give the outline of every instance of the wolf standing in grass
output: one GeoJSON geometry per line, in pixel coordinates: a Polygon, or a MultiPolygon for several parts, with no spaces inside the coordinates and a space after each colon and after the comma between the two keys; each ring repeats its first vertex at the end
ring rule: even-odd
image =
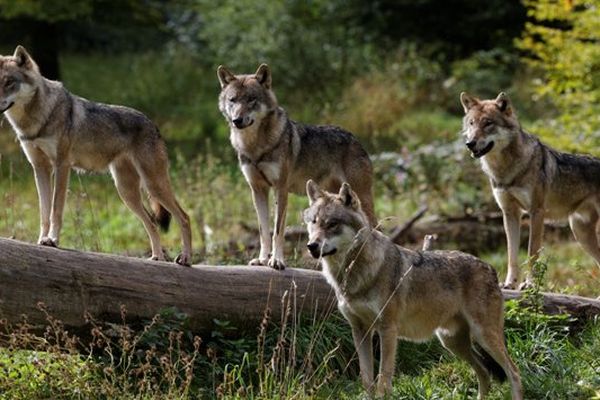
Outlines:
{"type": "Polygon", "coordinates": [[[151,241],[152,259],[165,260],[155,221],[166,229],[170,218],[169,213],[173,214],[181,227],[183,251],[175,260],[178,264],[191,265],[191,230],[188,216],[179,205],[172,190],[168,173],[168,162],[165,145],[156,126],[140,112],[126,107],[95,103],[74,95],[67,91],[60,82],[48,80],[41,75],[37,65],[24,48],[19,45],[13,56],[0,56],[0,111],[6,115],[16,134],[27,158],[33,167],[39,199],[41,227],[39,244],[58,247],[69,178],[71,168],[89,171],[99,171],[110,170],[119,194],[125,203],[142,221],[151,241]],[[141,190],[142,186],[149,194],[154,216],[144,208],[141,190]]]}
{"type": "MultiPolygon", "coordinates": [[[[495,100],[480,100],[463,92],[460,98],[464,109],[463,132],[467,146],[475,158],[481,158],[482,168],[490,180],[494,196],[503,213],[508,249],[508,273],[504,284],[505,288],[515,288],[519,279],[518,251],[520,239],[520,221],[523,211],[530,215],[530,226],[528,252],[531,264],[535,260],[541,247],[545,218],[556,220],[567,218],[575,238],[600,266],[600,250],[597,231],[600,214],[600,160],[588,156],[563,153],[546,146],[536,137],[527,133],[522,129],[508,97],[505,93],[500,93],[495,100]]],[[[530,285],[530,275],[522,287],[530,285]]]]}
{"type": "Polygon", "coordinates": [[[492,267],[473,256],[455,251],[412,251],[396,245],[386,236],[370,227],[367,217],[363,211],[358,197],[345,182],[337,195],[323,191],[312,181],[308,181],[306,190],[310,201],[310,207],[304,211],[304,220],[308,227],[309,238],[308,249],[314,258],[323,258],[323,273],[336,294],[339,309],[350,324],[359,360],[362,382],[369,393],[375,388],[378,395],[389,393],[391,389],[398,337],[416,342],[427,340],[435,333],[446,348],[469,363],[476,372],[479,385],[479,399],[484,398],[490,387],[490,373],[499,379],[509,378],[513,399],[522,399],[522,389],[518,370],[509,357],[504,338],[503,299],[495,272],[492,267]],[[374,380],[372,338],[374,330],[380,335],[381,359],[377,384],[374,380]]]}
{"type": "Polygon", "coordinates": [[[286,113],[278,104],[272,89],[271,70],[263,63],[253,75],[234,75],[221,65],[217,72],[222,90],[219,97],[219,107],[230,126],[230,140],[237,153],[241,169],[251,189],[254,205],[257,212],[260,236],[260,250],[259,257],[250,261],[250,265],[268,265],[276,269],[285,269],[284,253],[284,235],[288,193],[292,192],[300,194],[304,192],[305,182],[312,178],[329,190],[338,190],[343,181],[348,181],[353,185],[362,203],[370,224],[376,224],[373,207],[372,188],[372,166],[367,153],[350,133],[334,126],[312,126],[297,123],[289,119],[286,113]],[[274,188],[276,205],[274,231],[271,245],[268,199],[270,187],[274,188]]]}

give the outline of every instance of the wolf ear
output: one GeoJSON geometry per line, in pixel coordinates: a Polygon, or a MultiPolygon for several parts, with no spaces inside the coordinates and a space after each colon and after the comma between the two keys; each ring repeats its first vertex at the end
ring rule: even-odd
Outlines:
{"type": "Polygon", "coordinates": [[[24,47],[20,45],[18,45],[15,50],[14,54],[13,55],[18,66],[23,68],[27,68],[32,69],[35,64],[32,58],[24,47]]]}
{"type": "Polygon", "coordinates": [[[317,200],[324,195],[322,191],[316,183],[311,179],[309,179],[306,184],[306,189],[307,195],[309,199],[309,204],[311,205],[317,200]]]}
{"type": "Polygon", "coordinates": [[[355,192],[351,189],[350,185],[346,182],[344,182],[341,187],[339,191],[338,195],[345,207],[350,207],[357,210],[360,208],[360,202],[355,192]]]}
{"type": "Polygon", "coordinates": [[[227,68],[221,65],[220,65],[217,70],[217,75],[220,82],[222,88],[223,88],[233,81],[237,79],[234,74],[230,72],[227,68]]]}
{"type": "Polygon", "coordinates": [[[271,88],[272,80],[270,68],[268,65],[263,63],[258,68],[255,74],[255,76],[258,82],[266,88],[269,89],[271,88]]]}
{"type": "Polygon", "coordinates": [[[505,92],[500,92],[495,100],[495,102],[500,111],[508,115],[512,115],[512,109],[511,102],[508,96],[505,92]]]}
{"type": "Polygon", "coordinates": [[[461,92],[460,96],[460,100],[463,107],[465,113],[466,113],[474,106],[479,103],[479,100],[475,97],[470,96],[469,94],[465,92],[461,92]]]}

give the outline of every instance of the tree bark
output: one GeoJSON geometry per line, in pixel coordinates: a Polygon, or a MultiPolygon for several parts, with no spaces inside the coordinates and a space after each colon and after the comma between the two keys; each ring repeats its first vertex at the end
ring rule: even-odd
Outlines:
{"type": "Polygon", "coordinates": [[[43,21],[35,20],[31,22],[31,29],[30,33],[32,43],[31,54],[38,65],[43,76],[48,79],[55,80],[60,80],[61,76],[60,72],[59,55],[59,40],[60,32],[59,27],[54,23],[43,21]]]}
{"type": "Polygon", "coordinates": [[[41,330],[46,324],[46,317],[37,304],[42,302],[51,316],[61,321],[70,332],[85,335],[91,329],[84,316],[88,312],[97,322],[122,323],[120,309],[123,305],[127,312],[127,322],[135,325],[149,320],[166,308],[175,307],[189,316],[188,326],[191,331],[201,334],[210,333],[214,327],[214,319],[226,320],[239,329],[256,331],[268,308],[276,321],[289,304],[295,312],[322,318],[335,308],[335,296],[319,271],[289,269],[280,272],[266,267],[197,265],[191,268],[178,266],[174,264],[119,256],[51,248],[0,238],[0,317],[10,324],[17,324],[26,314],[28,323],[41,330]]]}
{"type": "MultiPolygon", "coordinates": [[[[85,317],[86,312],[99,322],[121,323],[121,305],[127,310],[127,322],[133,324],[149,320],[166,308],[175,307],[189,316],[188,326],[191,331],[202,335],[213,331],[215,319],[228,321],[242,332],[256,332],[268,308],[276,321],[287,310],[319,319],[328,315],[335,307],[335,296],[319,271],[296,269],[277,271],[266,267],[197,265],[191,268],[181,267],[174,264],[119,256],[51,248],[0,238],[0,316],[7,324],[18,324],[26,314],[28,323],[42,331],[47,323],[45,314],[40,310],[39,303],[43,303],[51,316],[63,322],[66,328],[73,333],[89,334],[90,327],[85,317]]],[[[544,293],[544,310],[549,313],[570,313],[583,318],[600,314],[600,301],[576,296],[544,293]]],[[[520,292],[504,290],[504,296],[508,299],[520,297],[520,292]]]]}

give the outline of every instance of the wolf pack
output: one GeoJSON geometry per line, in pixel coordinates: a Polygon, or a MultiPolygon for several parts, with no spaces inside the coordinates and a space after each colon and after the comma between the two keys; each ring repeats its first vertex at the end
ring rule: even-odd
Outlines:
{"type": "MultiPolygon", "coordinates": [[[[567,219],[575,238],[600,267],[600,249],[597,230],[600,213],[600,160],[589,156],[569,154],[552,149],[522,128],[509,97],[503,92],[493,99],[482,100],[463,92],[459,98],[464,111],[462,134],[469,153],[480,162],[502,214],[507,242],[508,273],[501,284],[494,269],[484,261],[460,251],[412,250],[394,243],[382,231],[375,214],[373,196],[373,168],[368,154],[353,134],[339,127],[309,125],[293,121],[276,101],[270,66],[263,64],[252,74],[235,74],[220,65],[216,73],[221,87],[217,105],[229,126],[231,144],[237,154],[240,168],[249,186],[258,221],[260,252],[248,264],[266,266],[279,270],[285,269],[284,238],[289,193],[307,194],[308,206],[302,215],[308,231],[307,252],[321,263],[324,276],[335,292],[339,309],[350,325],[360,367],[361,380],[369,396],[383,396],[391,392],[398,338],[419,342],[436,336],[445,348],[468,363],[477,375],[479,400],[486,397],[493,378],[510,381],[512,399],[523,399],[520,375],[507,350],[504,332],[504,306],[501,289],[522,289],[532,285],[529,277],[521,283],[518,258],[522,214],[529,214],[528,265],[534,264],[541,247],[545,219],[567,219]],[[380,352],[379,372],[374,372],[373,334],[379,335],[380,352]],[[275,202],[273,231],[270,227],[269,196],[272,188],[275,202]]],[[[140,219],[149,237],[153,260],[165,260],[158,227],[167,228],[173,215],[181,231],[182,250],[174,262],[189,267],[193,259],[190,219],[177,200],[170,182],[165,142],[155,124],[141,112],[128,107],[94,102],[70,93],[61,82],[45,79],[31,55],[20,45],[11,56],[0,56],[0,110],[9,122],[33,171],[39,200],[40,230],[38,244],[58,247],[69,179],[71,170],[110,171],[121,200],[140,219]],[[143,201],[144,192],[149,197],[148,208],[143,201]]]]}

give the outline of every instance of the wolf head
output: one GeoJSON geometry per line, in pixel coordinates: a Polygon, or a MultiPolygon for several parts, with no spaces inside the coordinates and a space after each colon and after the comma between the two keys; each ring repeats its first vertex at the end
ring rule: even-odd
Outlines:
{"type": "Polygon", "coordinates": [[[259,125],[262,118],[277,107],[277,101],[274,94],[271,89],[272,82],[271,73],[269,66],[265,64],[261,64],[255,73],[250,75],[235,75],[228,70],[223,66],[218,67],[217,74],[222,88],[219,98],[219,108],[222,113],[230,125],[238,130],[242,130],[251,126],[254,124],[259,125]]]}
{"type": "Polygon", "coordinates": [[[508,145],[519,131],[519,124],[515,114],[510,100],[506,94],[502,91],[494,100],[480,100],[465,93],[463,91],[460,96],[460,100],[465,112],[465,116],[463,120],[463,129],[462,133],[465,139],[465,144],[471,152],[473,157],[479,158],[487,154],[492,151],[497,151],[501,150],[508,145]]]}
{"type": "Polygon", "coordinates": [[[36,82],[41,78],[38,67],[26,50],[22,46],[18,46],[12,56],[0,56],[0,113],[5,112],[15,105],[20,105],[27,102],[35,92],[36,88],[36,82]]]}
{"type": "Polygon", "coordinates": [[[342,252],[350,246],[359,230],[364,227],[368,226],[368,218],[361,208],[360,202],[355,192],[353,192],[348,183],[343,183],[338,194],[334,194],[322,191],[314,181],[308,180],[306,188],[310,206],[303,213],[303,218],[307,226],[309,238],[307,247],[311,255],[316,258],[332,255],[338,252],[342,252]]]}

